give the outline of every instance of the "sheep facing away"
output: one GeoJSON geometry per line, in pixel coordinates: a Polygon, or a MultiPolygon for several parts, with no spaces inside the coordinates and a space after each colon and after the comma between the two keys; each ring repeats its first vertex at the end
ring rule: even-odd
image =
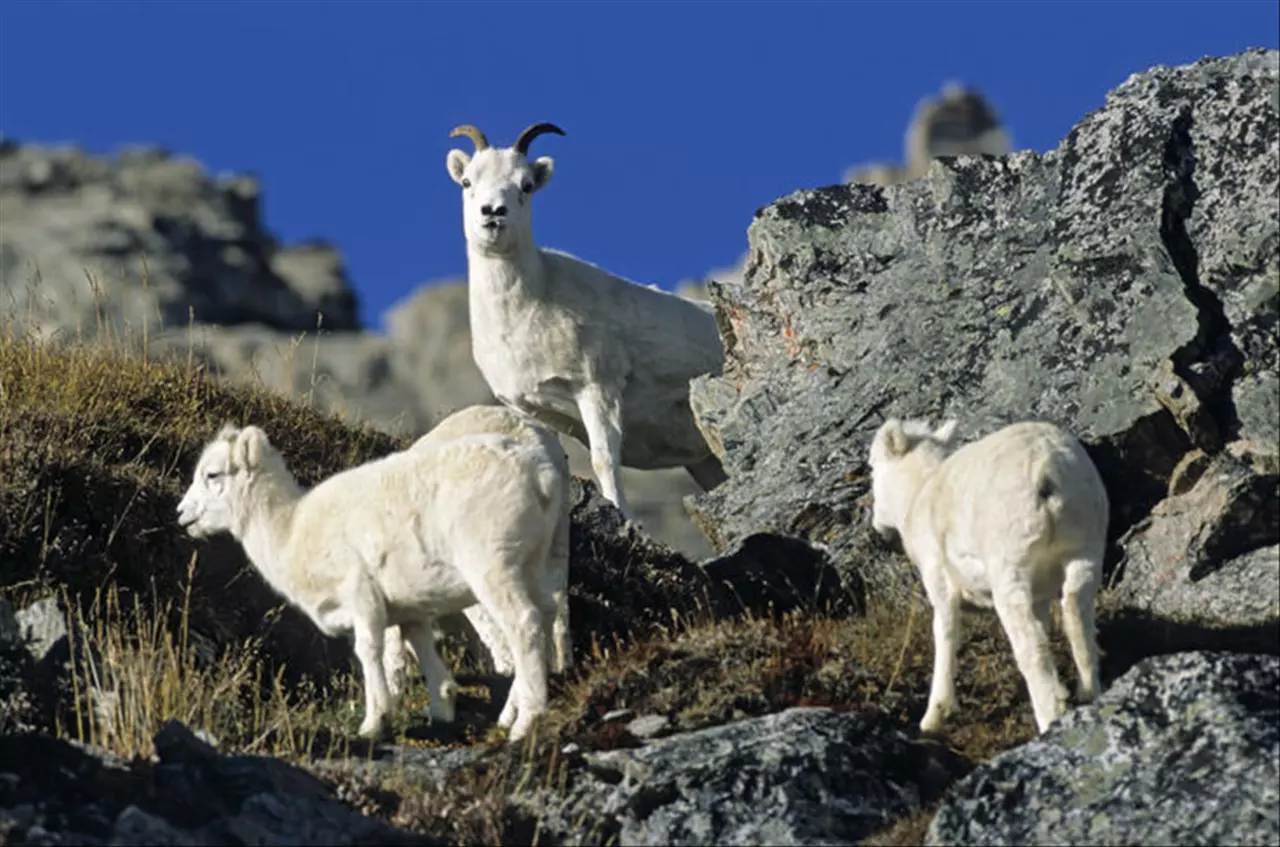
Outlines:
{"type": "Polygon", "coordinates": [[[305,612],[327,636],[352,634],[365,688],[365,716],[358,732],[372,739],[384,734],[391,697],[384,669],[387,627],[398,626],[415,651],[429,688],[431,719],[447,722],[454,718],[453,681],[434,644],[434,620],[479,603],[499,627],[512,656],[516,677],[498,722],[518,741],[547,705],[548,623],[556,616],[556,600],[545,571],[560,522],[568,479],[540,451],[498,434],[478,434],[445,441],[431,448],[398,452],[339,473],[304,493],[261,428],[227,426],[206,446],[196,466],[193,482],[178,506],[178,521],[195,538],[226,530],[242,544],[251,563],[277,592],[305,612]]]}
{"type": "Polygon", "coordinates": [[[531,196],[549,183],[555,166],[551,157],[527,158],[530,141],[544,133],[565,134],[556,126],[542,122],[526,129],[511,148],[491,148],[484,134],[472,126],[458,126],[450,135],[470,137],[476,146],[474,157],[457,148],[447,153],[447,172],[462,187],[473,355],[491,390],[502,402],[587,445],[602,494],[633,520],[621,485],[620,470],[623,465],[644,469],[683,466],[704,490],[723,482],[725,473],[697,427],[689,404],[689,383],[694,377],[722,370],[723,348],[710,306],[632,282],[564,252],[537,247],[532,234],[531,196]]]}
{"type": "Polygon", "coordinates": [[[934,663],[928,706],[919,727],[926,732],[936,731],[955,707],[955,660],[960,638],[961,601],[996,611],[1030,693],[1038,730],[1042,733],[1065,709],[1066,691],[1058,677],[1048,643],[1052,600],[1061,599],[1063,623],[1077,670],[1079,700],[1091,701],[1100,691],[1095,625],[1095,599],[1099,588],[1108,522],[1108,495],[1095,467],[1078,440],[1049,423],[1027,422],[1011,425],[946,455],[957,422],[950,420],[933,432],[926,422],[890,420],[881,426],[870,447],[874,529],[883,536],[897,535],[919,573],[933,609],[934,663]]]}
{"type": "MultiPolygon", "coordinates": [[[[566,481],[571,477],[568,462],[559,440],[553,433],[533,423],[522,414],[504,406],[477,406],[467,407],[451,414],[411,445],[410,450],[430,449],[452,439],[483,433],[499,434],[541,451],[557,468],[566,481]]],[[[566,671],[573,664],[569,631],[568,602],[566,587],[568,581],[570,517],[569,484],[562,486],[564,497],[559,524],[551,548],[545,573],[550,591],[556,596],[557,612],[552,627],[552,669],[556,672],[566,671]]],[[[508,676],[513,670],[512,658],[500,631],[481,605],[474,605],[463,611],[491,656],[497,673],[508,676]]],[[[384,665],[394,698],[399,696],[412,647],[404,641],[397,626],[387,631],[387,651],[384,665]]]]}

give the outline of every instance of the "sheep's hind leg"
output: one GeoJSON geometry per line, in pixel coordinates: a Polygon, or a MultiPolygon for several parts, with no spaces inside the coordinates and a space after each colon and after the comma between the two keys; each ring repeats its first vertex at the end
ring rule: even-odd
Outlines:
{"type": "Polygon", "coordinates": [[[1066,564],[1062,601],[1063,626],[1069,643],[1078,675],[1077,695],[1080,702],[1092,702],[1100,691],[1099,656],[1096,640],[1095,605],[1101,570],[1101,555],[1094,559],[1077,559],[1066,564]]]}
{"type": "MultiPolygon", "coordinates": [[[[1052,632],[1052,598],[1041,600],[1037,600],[1034,604],[1033,610],[1039,625],[1047,636],[1052,632]]],[[[1059,677],[1055,674],[1054,681],[1059,700],[1065,703],[1068,697],[1068,690],[1059,677]]]]}
{"type": "Polygon", "coordinates": [[[430,699],[427,712],[432,722],[452,723],[456,717],[455,705],[457,685],[452,673],[441,657],[436,647],[433,627],[430,621],[402,625],[404,635],[411,642],[419,660],[419,665],[427,685],[430,699]]]}
{"type": "MultiPolygon", "coordinates": [[[[1064,704],[1058,693],[1062,690],[1053,662],[1048,641],[1048,633],[1037,618],[1029,587],[1010,581],[993,587],[993,597],[995,608],[1012,648],[1017,665],[1028,687],[1039,733],[1043,733],[1064,710],[1064,704]]],[[[989,572],[1015,574],[1024,571],[1021,563],[1001,563],[999,568],[989,568],[989,572]]]]}
{"type": "Polygon", "coordinates": [[[508,676],[514,673],[514,667],[510,651],[507,646],[505,636],[480,604],[475,604],[464,610],[464,614],[474,629],[481,642],[489,653],[495,672],[499,675],[508,676]]]}
{"type": "Polygon", "coordinates": [[[376,741],[386,730],[386,719],[390,696],[383,664],[383,655],[386,625],[381,614],[375,614],[377,621],[359,617],[354,623],[354,652],[361,665],[365,691],[365,717],[358,731],[361,737],[376,741]]]}
{"type": "Polygon", "coordinates": [[[406,685],[409,661],[409,651],[399,626],[393,625],[386,628],[384,633],[383,662],[384,673],[387,681],[389,694],[393,706],[398,703],[406,685]]]}
{"type": "Polygon", "coordinates": [[[512,569],[503,569],[496,572],[491,571],[472,585],[473,593],[506,634],[515,667],[512,689],[499,721],[499,726],[509,726],[509,740],[514,742],[523,738],[536,718],[546,710],[548,702],[548,657],[546,653],[548,640],[544,616],[512,569]]]}
{"type": "Polygon", "coordinates": [[[545,589],[554,607],[554,613],[551,631],[551,645],[550,654],[553,658],[553,670],[558,673],[566,672],[573,664],[571,633],[569,623],[568,582],[570,547],[570,514],[566,487],[566,495],[548,554],[545,574],[545,589]]]}
{"type": "Polygon", "coordinates": [[[577,399],[579,410],[588,438],[591,463],[604,497],[614,504],[628,521],[635,523],[635,517],[626,501],[621,480],[621,415],[620,402],[615,398],[607,398],[598,385],[589,385],[581,391],[577,399]]]}

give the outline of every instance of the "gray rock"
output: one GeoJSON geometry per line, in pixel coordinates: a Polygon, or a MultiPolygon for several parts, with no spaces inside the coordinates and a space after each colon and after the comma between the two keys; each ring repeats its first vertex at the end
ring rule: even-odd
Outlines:
{"type": "Polygon", "coordinates": [[[1211,460],[1190,490],[1164,499],[1120,541],[1126,553],[1119,572],[1120,578],[1107,599],[1113,609],[1154,616],[1174,623],[1206,627],[1271,628],[1274,637],[1275,621],[1280,620],[1280,508],[1280,496],[1275,475],[1259,475],[1243,461],[1223,452],[1211,460]]]}
{"type": "Polygon", "coordinates": [[[631,720],[627,725],[628,732],[633,736],[640,739],[649,739],[654,738],[664,733],[672,722],[666,715],[645,715],[631,720]]]}
{"type": "MultiPolygon", "coordinates": [[[[898,604],[920,596],[914,568],[876,540],[869,526],[867,444],[887,416],[958,417],[961,440],[971,440],[1019,419],[1055,421],[1083,439],[1104,478],[1112,500],[1112,538],[1118,538],[1166,496],[1175,467],[1193,447],[1212,455],[1243,441],[1257,455],[1274,457],[1278,448],[1264,390],[1275,379],[1277,112],[1273,92],[1280,70],[1276,51],[1255,52],[1135,75],[1109,95],[1105,106],[1084,118],[1054,151],[987,159],[966,156],[933,161],[924,178],[888,187],[852,185],[797,192],[759,211],[749,230],[750,251],[743,285],[709,284],[728,358],[723,376],[696,379],[690,398],[700,426],[728,469],[729,482],[691,500],[695,521],[719,551],[757,532],[801,539],[837,567],[849,588],[898,604]]],[[[1264,460],[1250,471],[1264,488],[1271,471],[1264,460]]]]}
{"type": "Polygon", "coordinates": [[[17,613],[16,620],[34,662],[39,663],[60,647],[65,649],[68,630],[65,617],[55,597],[47,597],[25,607],[17,613]]]}
{"type": "Polygon", "coordinates": [[[1072,710],[1042,736],[981,766],[954,787],[930,825],[928,844],[1280,844],[1280,657],[1224,653],[1185,653],[1145,660],[1112,685],[1095,704],[1072,710]]]}
{"type": "Polygon", "coordinates": [[[356,302],[335,249],[315,243],[281,250],[273,237],[261,227],[257,181],[248,175],[211,179],[198,162],[157,149],[127,150],[112,158],[93,157],[76,148],[53,148],[12,144],[0,150],[0,288],[18,323],[43,336],[66,334],[94,337],[107,330],[114,338],[161,328],[186,326],[191,319],[220,324],[258,323],[288,331],[314,329],[321,309],[324,326],[336,330],[356,328],[356,302]]]}
{"type": "Polygon", "coordinates": [[[588,772],[572,786],[568,799],[530,798],[529,803],[547,802],[542,825],[570,843],[594,842],[613,831],[621,845],[693,844],[848,844],[921,809],[954,777],[958,761],[908,740],[900,731],[875,726],[859,716],[818,708],[799,708],[724,726],[668,737],[641,747],[585,755],[588,772]],[[584,816],[585,829],[570,825],[584,816]]]}

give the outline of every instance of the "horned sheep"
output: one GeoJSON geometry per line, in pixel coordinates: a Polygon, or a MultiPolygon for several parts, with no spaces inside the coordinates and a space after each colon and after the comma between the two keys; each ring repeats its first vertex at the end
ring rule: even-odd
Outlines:
{"type": "Polygon", "coordinates": [[[1079,441],[1050,423],[1032,422],[1015,423],[946,455],[957,423],[951,419],[934,431],[926,422],[891,419],[882,425],[870,445],[874,529],[884,537],[897,535],[920,575],[933,610],[934,662],[930,696],[920,727],[925,732],[935,732],[955,707],[955,661],[961,633],[959,616],[962,603],[995,610],[1011,644],[1017,665],[1028,686],[1038,730],[1042,733],[1065,709],[1066,691],[1058,677],[1048,643],[1051,603],[1060,598],[1063,623],[1078,674],[1078,699],[1090,702],[1100,690],[1094,609],[1107,535],[1109,502],[1103,481],[1079,441]]]}
{"type": "Polygon", "coordinates": [[[504,403],[587,445],[602,494],[633,520],[619,477],[622,465],[646,469],[683,466],[704,490],[725,480],[724,470],[697,428],[689,404],[689,382],[698,375],[721,372],[724,354],[711,307],[631,281],[562,251],[537,247],[532,234],[531,196],[548,185],[555,165],[551,157],[528,158],[529,143],[544,133],[565,134],[553,124],[539,123],[525,129],[511,148],[491,148],[485,135],[472,125],[458,126],[450,136],[467,136],[475,143],[475,156],[454,148],[447,155],[447,170],[463,191],[463,219],[467,248],[470,321],[474,359],[494,394],[504,403]]]}
{"type": "Polygon", "coordinates": [[[454,718],[452,678],[434,646],[434,620],[479,603],[500,628],[514,661],[515,679],[499,720],[512,741],[522,738],[548,703],[548,624],[557,612],[546,571],[549,551],[558,533],[567,477],[539,450],[497,434],[467,435],[424,449],[401,451],[333,475],[304,492],[262,428],[227,426],[204,448],[196,467],[193,481],[178,507],[178,521],[195,538],[226,530],[241,543],[253,565],[276,591],[302,609],[326,635],[352,634],[365,686],[365,716],[358,733],[370,739],[383,735],[391,699],[384,668],[387,627],[398,626],[416,652],[430,691],[430,717],[447,723],[454,718]]]}

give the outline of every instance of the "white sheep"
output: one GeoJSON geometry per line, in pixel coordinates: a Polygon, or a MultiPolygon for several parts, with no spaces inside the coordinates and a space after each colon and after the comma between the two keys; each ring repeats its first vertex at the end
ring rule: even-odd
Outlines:
{"type": "Polygon", "coordinates": [[[1063,622],[1079,677],[1078,698],[1090,702],[1100,689],[1095,628],[1095,598],[1099,588],[1108,522],[1109,497],[1094,465],[1078,440],[1049,423],[1027,422],[1011,425],[946,455],[957,422],[949,420],[934,432],[926,422],[890,420],[879,429],[870,448],[874,529],[883,536],[898,535],[907,554],[918,569],[933,610],[934,662],[931,690],[921,730],[935,732],[955,706],[954,680],[962,601],[996,611],[1010,642],[1019,669],[1027,683],[1040,733],[1065,709],[1066,691],[1058,677],[1048,643],[1052,600],[1061,598],[1063,622]]]}
{"type": "Polygon", "coordinates": [[[723,482],[725,473],[695,424],[688,399],[691,378],[721,371],[724,353],[711,307],[627,280],[566,253],[537,247],[532,234],[531,196],[550,182],[555,162],[550,158],[527,159],[529,143],[543,133],[565,134],[552,124],[538,123],[526,129],[511,148],[491,148],[484,134],[471,125],[457,127],[450,135],[470,137],[477,147],[474,157],[457,148],[447,153],[447,171],[463,190],[464,229],[467,245],[470,322],[474,358],[496,398],[587,445],[602,494],[633,520],[622,489],[620,471],[623,465],[644,469],[683,466],[704,490],[723,482]]]}
{"type": "Polygon", "coordinates": [[[178,506],[178,521],[195,538],[226,530],[241,543],[253,565],[276,591],[302,610],[328,635],[352,634],[365,685],[365,716],[358,732],[372,739],[384,733],[391,696],[384,670],[387,626],[399,626],[418,656],[430,689],[430,717],[448,723],[454,716],[452,678],[435,649],[433,621],[480,603],[499,626],[512,655],[516,677],[498,723],[517,741],[547,705],[547,624],[556,614],[556,601],[545,573],[549,551],[560,528],[567,478],[542,452],[500,435],[482,434],[448,440],[431,448],[398,452],[338,473],[304,493],[261,428],[227,426],[203,449],[191,485],[178,506]]]}
{"type": "MultiPolygon", "coordinates": [[[[475,434],[490,433],[507,436],[529,447],[538,449],[558,468],[566,483],[562,488],[564,496],[560,519],[544,573],[548,582],[548,589],[556,597],[557,612],[552,628],[553,671],[562,672],[572,666],[567,590],[570,538],[569,465],[559,440],[553,433],[533,423],[522,414],[503,406],[477,406],[467,407],[448,416],[412,445],[409,450],[429,449],[450,440],[475,434]]],[[[464,612],[492,657],[496,672],[505,675],[513,672],[512,658],[500,631],[481,605],[473,605],[464,612]]],[[[385,669],[394,697],[398,696],[404,670],[407,666],[406,646],[397,627],[388,629],[385,669]]]]}

